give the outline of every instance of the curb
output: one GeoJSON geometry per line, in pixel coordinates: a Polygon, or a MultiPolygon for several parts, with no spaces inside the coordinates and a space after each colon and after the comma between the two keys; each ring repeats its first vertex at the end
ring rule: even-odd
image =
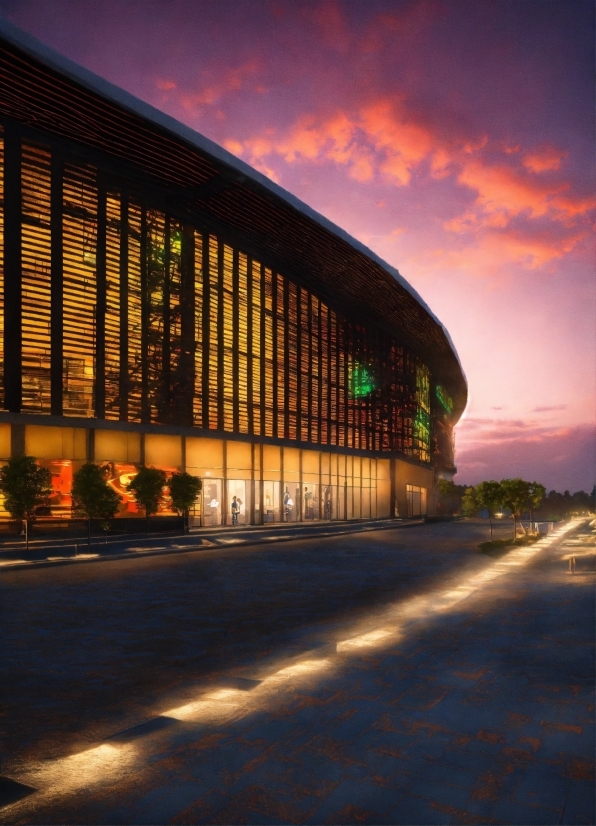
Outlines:
{"type": "Polygon", "coordinates": [[[407,523],[385,524],[363,528],[361,524],[350,529],[339,530],[330,532],[318,531],[311,533],[302,533],[296,536],[284,536],[280,537],[272,536],[241,539],[229,544],[218,544],[214,543],[203,547],[191,546],[187,548],[163,549],[107,554],[88,557],[83,556],[66,558],[33,560],[22,562],[7,563],[0,565],[0,576],[4,573],[17,570],[29,570],[33,568],[59,567],[67,565],[96,563],[140,558],[154,556],[160,556],[217,551],[232,551],[246,546],[267,545],[321,537],[325,538],[401,528],[410,528],[424,526],[424,521],[407,523]]]}

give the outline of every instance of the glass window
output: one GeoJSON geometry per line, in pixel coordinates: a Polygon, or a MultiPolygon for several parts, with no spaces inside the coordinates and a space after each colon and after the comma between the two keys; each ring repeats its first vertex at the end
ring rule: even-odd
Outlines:
{"type": "Polygon", "coordinates": [[[421,516],[426,514],[427,489],[423,487],[415,486],[407,484],[406,487],[406,492],[408,507],[408,516],[411,517],[421,516]]]}
{"type": "Polygon", "coordinates": [[[284,482],[283,489],[283,520],[287,522],[296,522],[300,521],[300,487],[299,482],[293,480],[284,482]]]}
{"type": "Polygon", "coordinates": [[[272,481],[263,481],[263,523],[280,521],[280,483],[272,481]]]}
{"type": "Polygon", "coordinates": [[[313,521],[319,519],[319,485],[311,483],[303,485],[303,521],[313,521]]]}
{"type": "Polygon", "coordinates": [[[222,490],[223,480],[211,478],[203,478],[203,526],[214,527],[222,524],[222,490]]]}
{"type": "Polygon", "coordinates": [[[244,480],[228,480],[227,484],[228,498],[226,520],[226,525],[243,525],[248,523],[247,516],[249,512],[247,498],[248,483],[244,480]]]}

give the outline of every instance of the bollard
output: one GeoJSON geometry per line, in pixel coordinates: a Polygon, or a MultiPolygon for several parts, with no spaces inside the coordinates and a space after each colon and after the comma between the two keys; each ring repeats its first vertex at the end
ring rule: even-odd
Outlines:
{"type": "Polygon", "coordinates": [[[75,559],[78,555],[78,543],[75,543],[75,559]]]}
{"type": "Polygon", "coordinates": [[[574,556],[569,557],[569,571],[570,575],[575,573],[576,565],[576,560],[574,556]]]}

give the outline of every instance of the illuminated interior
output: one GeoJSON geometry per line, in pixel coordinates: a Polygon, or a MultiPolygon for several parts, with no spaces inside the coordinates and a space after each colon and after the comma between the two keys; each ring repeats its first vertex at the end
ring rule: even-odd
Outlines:
{"type": "MultiPolygon", "coordinates": [[[[122,496],[119,516],[140,515],[119,481],[146,462],[170,472],[188,470],[217,488],[213,496],[199,500],[192,515],[198,524],[228,524],[233,494],[243,498],[242,523],[363,518],[408,513],[407,483],[429,492],[425,507],[431,508],[434,468],[453,469],[453,423],[461,411],[463,378],[452,369],[455,357],[437,324],[410,293],[359,251],[355,268],[341,262],[357,252],[327,228],[304,223],[304,214],[264,219],[259,233],[250,223],[285,205],[279,194],[240,211],[227,199],[232,190],[250,201],[252,190],[216,171],[215,160],[200,156],[188,145],[169,143],[149,172],[143,165],[165,138],[146,120],[129,134],[124,110],[110,110],[118,125],[115,142],[101,146],[111,133],[106,121],[81,133],[70,115],[71,79],[53,77],[65,96],[60,98],[32,78],[23,53],[17,60],[4,38],[1,45],[6,74],[32,85],[28,99],[39,115],[31,121],[5,84],[6,105],[0,118],[0,427],[9,427],[8,445],[0,461],[24,450],[30,428],[43,426],[43,417],[54,417],[33,455],[50,466],[55,487],[45,515],[69,516],[72,475],[83,460],[109,463],[112,483],[122,496]],[[187,443],[196,436],[226,445],[243,438],[251,449],[250,467],[187,459],[187,443]],[[355,289],[358,280],[374,293],[382,288],[400,299],[373,312],[359,313],[370,297],[355,289]],[[148,440],[161,432],[179,440],[178,456],[148,449],[148,440]],[[52,434],[55,427],[80,430],[76,452],[52,434]],[[267,466],[266,447],[275,444],[280,452],[276,467],[267,466]],[[433,360],[436,347],[451,365],[444,375],[433,360]],[[138,439],[134,448],[125,441],[134,433],[138,439]],[[294,450],[302,459],[289,463],[294,450]]],[[[84,114],[91,120],[106,117],[100,94],[84,114]]],[[[41,57],[34,74],[39,79],[45,71],[41,57]]],[[[162,513],[171,513],[165,496],[162,513]]]]}

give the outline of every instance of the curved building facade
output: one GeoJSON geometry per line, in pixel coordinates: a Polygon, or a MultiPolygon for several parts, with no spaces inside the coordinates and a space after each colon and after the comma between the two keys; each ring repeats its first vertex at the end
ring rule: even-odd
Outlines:
{"type": "Polygon", "coordinates": [[[452,430],[466,403],[466,382],[453,347],[442,325],[400,275],[363,246],[256,171],[196,133],[59,56],[5,22],[0,26],[0,185],[1,189],[0,352],[0,459],[26,452],[51,467],[54,485],[49,515],[69,517],[72,474],[84,460],[110,464],[110,482],[122,496],[121,516],[137,513],[125,486],[140,464],[193,473],[203,478],[203,494],[195,509],[196,524],[228,524],[232,497],[241,502],[240,523],[409,516],[432,511],[434,478],[454,472],[452,430]]]}

